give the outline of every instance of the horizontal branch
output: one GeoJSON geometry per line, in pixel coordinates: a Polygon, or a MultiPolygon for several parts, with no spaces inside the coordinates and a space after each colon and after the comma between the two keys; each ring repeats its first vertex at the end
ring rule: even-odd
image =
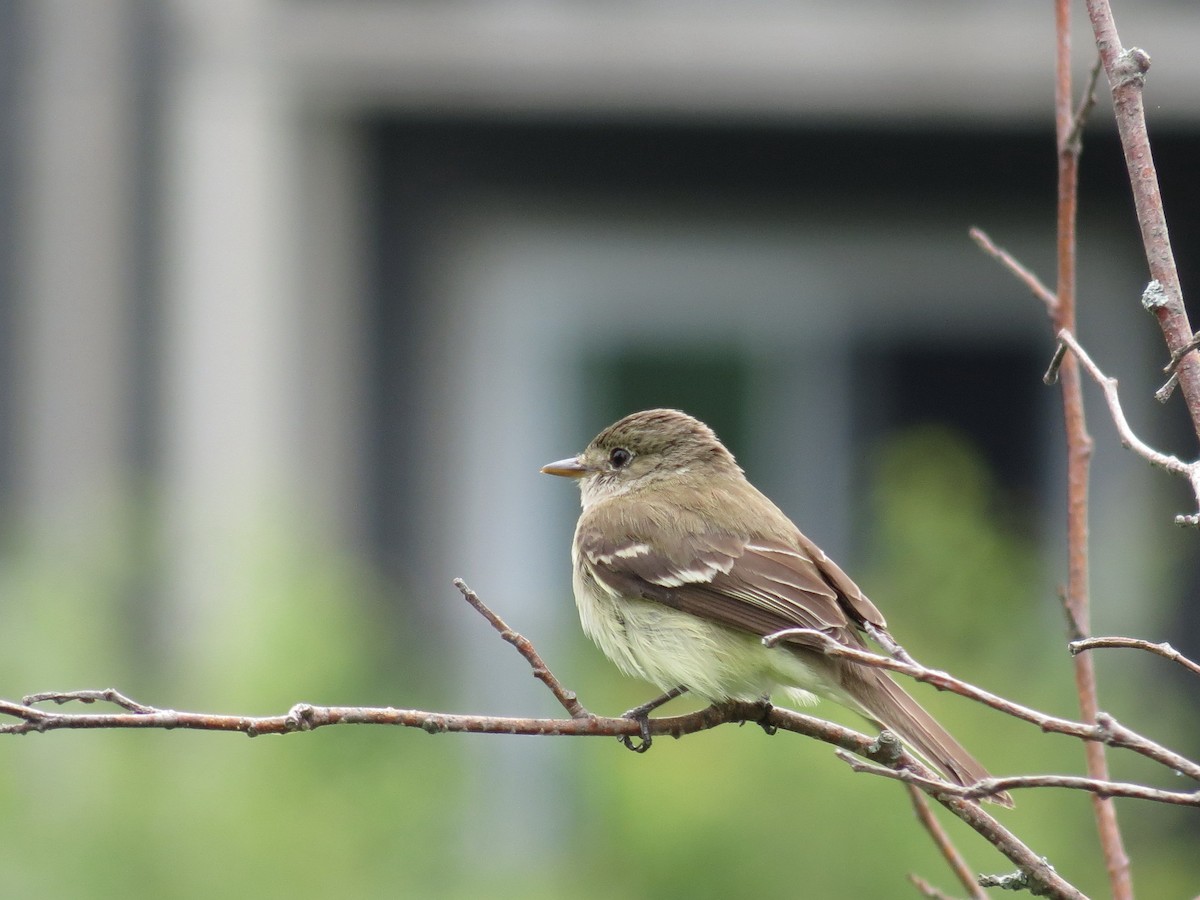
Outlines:
{"type": "MultiPolygon", "coordinates": [[[[138,728],[188,729],[235,732],[250,736],[291,733],[335,725],[388,725],[420,728],[431,734],[450,732],[570,736],[679,736],[730,722],[756,721],[769,732],[781,729],[811,737],[888,766],[906,766],[936,786],[941,781],[887,731],[875,739],[840,725],[762,703],[731,703],[709,707],[684,716],[649,719],[600,717],[587,712],[549,669],[529,641],[510,629],[460,578],[454,586],[506,641],[514,646],[571,717],[567,719],[520,718],[466,715],[387,707],[330,707],[299,703],[283,716],[249,717],[159,709],[135,702],[116,690],[45,693],[26,697],[22,703],[0,700],[0,714],[16,718],[16,723],[0,726],[0,733],[19,734],[65,729],[138,728]],[[121,707],[124,713],[62,713],[39,709],[36,702],[109,701],[121,707]]],[[[972,801],[938,791],[930,795],[999,850],[1048,897],[1081,900],[1082,894],[1054,871],[1048,863],[972,801]]]]}
{"type": "Polygon", "coordinates": [[[983,704],[1008,715],[1036,725],[1043,731],[1070,735],[1081,739],[1129,749],[1196,780],[1200,780],[1200,765],[1127,728],[1105,713],[1098,714],[1096,723],[1092,725],[1049,715],[998,696],[939,670],[848,647],[836,641],[822,631],[810,629],[787,629],[764,638],[765,643],[774,644],[792,637],[802,638],[825,654],[854,661],[864,665],[891,670],[983,704]]]}
{"type": "MultiPolygon", "coordinates": [[[[246,716],[188,712],[152,707],[133,700],[114,689],[37,693],[17,702],[0,699],[0,714],[16,720],[0,726],[0,734],[23,734],[72,729],[135,728],[222,731],[254,736],[309,731],[333,725],[386,725],[417,728],[432,734],[452,732],[520,735],[629,737],[651,735],[681,736],[729,723],[756,722],[769,732],[782,729],[828,743],[871,762],[854,761],[859,771],[904,772],[899,778],[929,795],[986,839],[1019,868],[1019,877],[1044,896],[1081,900],[1083,895],[1054,871],[1052,867],[974,802],[1002,792],[1008,787],[1069,787],[1109,796],[1135,797],[1197,806],[1197,795],[1063,776],[1024,776],[988,780],[964,787],[941,780],[887,731],[875,738],[834,723],[764,703],[734,702],[716,705],[684,715],[651,719],[597,716],[586,711],[573,692],[563,688],[528,640],[510,629],[461,581],[455,580],[460,592],[523,657],[571,717],[567,718],[528,718],[459,714],[389,707],[321,706],[301,702],[281,716],[246,716]],[[111,702],[122,710],[110,713],[48,711],[37,705],[45,702],[111,702]]],[[[890,669],[967,696],[1050,730],[1133,749],[1198,779],[1200,767],[1128,730],[1101,713],[1094,727],[1038,713],[911,661],[902,661],[844,647],[817,631],[795,630],[770,636],[768,643],[796,634],[823,645],[826,652],[865,664],[890,669]]]]}
{"type": "Polygon", "coordinates": [[[954,785],[946,786],[938,779],[930,781],[912,771],[892,769],[863,761],[838,749],[836,754],[855,771],[891,778],[922,789],[943,791],[966,799],[984,799],[1010,790],[1032,788],[1058,788],[1078,790],[1102,797],[1138,799],[1174,805],[1200,807],[1200,791],[1182,792],[1162,790],[1131,783],[1105,781],[1084,777],[1060,775],[1042,775],[989,777],[967,786],[954,785]]]}
{"type": "MultiPolygon", "coordinates": [[[[257,717],[185,712],[141,705],[112,690],[39,694],[28,699],[38,702],[109,699],[126,709],[117,713],[73,713],[42,710],[31,704],[0,700],[0,713],[18,719],[12,724],[0,726],[0,733],[21,734],[68,729],[133,728],[184,729],[235,732],[252,736],[309,731],[333,725],[387,725],[418,728],[432,734],[452,732],[522,735],[591,736],[630,736],[642,734],[643,723],[633,719],[589,715],[560,719],[503,717],[457,714],[387,707],[352,707],[297,704],[284,715],[257,717]]],[[[993,844],[1045,891],[1046,896],[1079,900],[1084,896],[1054,872],[1053,868],[970,799],[953,795],[950,784],[942,781],[886,733],[877,739],[825,720],[761,703],[736,702],[709,707],[690,714],[648,720],[650,734],[678,737],[729,723],[755,722],[767,727],[805,735],[888,766],[903,766],[921,775],[931,796],[993,844]]]]}
{"type": "MultiPolygon", "coordinates": [[[[20,720],[0,727],[0,734],[20,734],[68,729],[181,729],[234,732],[251,736],[300,732],[336,725],[388,725],[421,729],[431,734],[456,732],[522,735],[609,736],[638,735],[642,725],[631,719],[588,715],[566,719],[507,717],[450,713],[388,707],[320,706],[304,703],[294,705],[286,714],[260,717],[176,711],[139,705],[139,710],[116,713],[74,713],[43,710],[29,704],[0,700],[0,713],[20,720]]],[[[712,707],[691,714],[650,720],[651,734],[677,736],[711,728],[729,721],[745,721],[712,707]]],[[[27,699],[32,702],[82,700],[89,703],[88,695],[118,693],[114,691],[44,693],[27,699]]]]}
{"type": "Polygon", "coordinates": [[[1194,674],[1200,675],[1200,665],[1183,655],[1167,642],[1155,643],[1140,639],[1110,636],[1111,637],[1096,637],[1072,641],[1068,646],[1072,654],[1103,648],[1124,648],[1139,649],[1156,654],[1177,663],[1194,674]]]}

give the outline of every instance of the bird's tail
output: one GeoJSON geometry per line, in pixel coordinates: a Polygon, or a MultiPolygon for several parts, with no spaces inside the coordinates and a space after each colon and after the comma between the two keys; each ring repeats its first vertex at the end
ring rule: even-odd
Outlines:
{"type": "MultiPolygon", "coordinates": [[[[843,679],[843,686],[864,713],[877,724],[894,732],[913,750],[954,783],[966,786],[989,777],[989,773],[959,742],[893,680],[883,672],[858,670],[858,678],[843,679]]],[[[1013,807],[1013,801],[1006,792],[986,798],[1002,806],[1013,807]]]]}

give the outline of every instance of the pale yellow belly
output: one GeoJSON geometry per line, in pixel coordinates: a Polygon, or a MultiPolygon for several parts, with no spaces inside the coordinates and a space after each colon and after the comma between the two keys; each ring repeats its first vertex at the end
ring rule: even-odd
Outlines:
{"type": "Polygon", "coordinates": [[[814,703],[817,695],[834,696],[840,692],[795,653],[783,647],[767,648],[756,635],[730,629],[656,602],[618,598],[577,568],[575,579],[575,594],[583,630],[625,674],[648,681],[665,691],[680,686],[712,702],[730,699],[757,700],[786,689],[786,697],[794,704],[814,703]]]}

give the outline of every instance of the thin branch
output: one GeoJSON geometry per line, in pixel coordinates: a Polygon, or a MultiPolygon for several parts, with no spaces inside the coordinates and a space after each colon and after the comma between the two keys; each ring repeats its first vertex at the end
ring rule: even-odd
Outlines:
{"type": "Polygon", "coordinates": [[[1200,675],[1200,665],[1174,649],[1172,645],[1166,642],[1154,643],[1144,640],[1126,637],[1109,636],[1111,637],[1097,637],[1073,641],[1068,646],[1071,653],[1076,654],[1094,649],[1109,648],[1124,648],[1139,649],[1156,654],[1179,664],[1196,675],[1200,675]]]}
{"type": "Polygon", "coordinates": [[[1095,725],[1091,725],[1046,714],[1006,699],[954,677],[943,671],[906,663],[895,659],[842,645],[822,631],[810,629],[788,629],[768,636],[763,641],[769,645],[795,637],[825,654],[851,660],[861,664],[901,673],[941,690],[948,691],[978,702],[1018,719],[1037,725],[1042,731],[1068,735],[1087,741],[1129,749],[1200,782],[1200,765],[1127,728],[1105,713],[1097,713],[1095,725]]]}
{"type": "MultiPolygon", "coordinates": [[[[907,789],[918,819],[927,832],[972,900],[984,900],[986,894],[978,885],[973,873],[941,824],[933,814],[924,793],[914,785],[910,784],[907,789]]],[[[836,751],[841,757],[845,751],[836,751]]],[[[910,875],[910,880],[915,876],[910,875]]]]}
{"type": "MultiPolygon", "coordinates": [[[[1068,347],[1092,378],[1102,389],[1110,414],[1122,444],[1141,456],[1152,465],[1187,479],[1200,507],[1200,462],[1186,463],[1173,456],[1158,451],[1148,445],[1134,433],[1125,416],[1119,398],[1117,380],[1104,374],[1082,347],[1070,331],[1065,329],[1058,333],[1058,342],[1068,347]]],[[[1175,516],[1176,524],[1195,527],[1200,525],[1200,513],[1175,516]]]]}
{"type": "MultiPolygon", "coordinates": [[[[1078,187],[1079,160],[1082,147],[1079,111],[1072,111],[1070,0],[1055,0],[1056,50],[1055,121],[1058,152],[1056,253],[1057,261],[1056,308],[1052,317],[1056,331],[1075,330],[1078,187]]],[[[1089,511],[1089,475],[1093,444],[1086,425],[1081,380],[1075,360],[1067,359],[1062,366],[1062,398],[1067,450],[1067,516],[1068,572],[1064,606],[1070,618],[1072,636],[1090,634],[1089,511]]],[[[1129,862],[1112,801],[1093,794],[1092,806],[1114,900],[1133,900],[1133,891],[1129,862]]],[[[1081,716],[1094,720],[1100,708],[1092,657],[1074,657],[1073,669],[1081,716]]],[[[1103,744],[1087,743],[1084,748],[1088,774],[1094,779],[1108,781],[1109,771],[1103,744]]]]}
{"type": "Polygon", "coordinates": [[[580,702],[575,692],[565,688],[545,663],[529,640],[519,633],[511,629],[498,614],[491,610],[461,578],[454,578],[453,583],[470,605],[485,618],[499,634],[501,638],[512,645],[531,666],[534,676],[544,683],[567,713],[574,718],[583,718],[592,716],[580,702]]]}
{"type": "MultiPolygon", "coordinates": [[[[899,759],[879,767],[891,770],[890,765],[913,772],[922,778],[927,784],[918,786],[932,798],[975,830],[1018,866],[1018,870],[1030,883],[1035,893],[1046,896],[1086,900],[1085,896],[1062,878],[1046,860],[1035,855],[1016,836],[988,814],[974,801],[955,796],[952,791],[946,791],[945,787],[957,787],[939,779],[922,763],[907,752],[903,752],[899,759]]],[[[879,742],[873,743],[854,752],[870,759],[879,742]]]]}
{"type": "Polygon", "coordinates": [[[54,702],[60,705],[69,702],[75,701],[87,704],[98,702],[109,702],[131,712],[144,714],[156,712],[153,707],[149,707],[132,700],[113,688],[101,690],[84,690],[69,692],[50,692],[28,695],[23,698],[22,703],[27,706],[43,702],[54,702]]]}
{"type": "Polygon", "coordinates": [[[1173,805],[1200,807],[1200,791],[1181,792],[1156,789],[1137,784],[1107,781],[1077,776],[1045,775],[989,777],[967,786],[948,784],[941,779],[930,779],[908,770],[899,770],[864,761],[839,749],[836,754],[856,772],[873,774],[903,782],[911,787],[931,792],[939,791],[967,799],[984,799],[1006,791],[1030,788],[1058,788],[1078,790],[1102,797],[1138,799],[1173,805]]]}
{"type": "MultiPolygon", "coordinates": [[[[454,732],[532,735],[592,736],[597,735],[617,736],[639,734],[640,724],[629,719],[591,716],[566,719],[505,717],[448,713],[388,707],[320,706],[304,703],[296,704],[285,715],[247,716],[189,712],[143,706],[140,712],[102,713],[59,713],[0,699],[0,713],[19,720],[14,724],[0,725],[0,734],[22,734],[69,729],[178,729],[236,732],[252,737],[269,734],[287,734],[336,725],[388,725],[418,728],[432,734],[454,732]]],[[[651,721],[651,733],[678,735],[704,730],[732,720],[710,711],[651,721]]],[[[41,695],[44,699],[62,703],[73,698],[70,692],[59,695],[41,695]]]]}
{"type": "MultiPolygon", "coordinates": [[[[1182,362],[1193,350],[1200,349],[1200,334],[1196,334],[1183,346],[1172,351],[1170,360],[1164,368],[1164,372],[1169,376],[1167,382],[1155,392],[1155,399],[1164,404],[1169,400],[1178,384],[1178,369],[1182,362]]],[[[1152,282],[1146,291],[1151,292],[1158,282],[1152,282]]]]}
{"type": "MultiPolygon", "coordinates": [[[[1121,42],[1108,0],[1085,0],[1090,20],[1112,93],[1114,112],[1124,154],[1151,279],[1158,284],[1150,303],[1144,294],[1144,305],[1158,320],[1168,350],[1173,354],[1185,347],[1193,335],[1184,304],[1182,290],[1170,242],[1161,194],[1146,125],[1143,94],[1151,57],[1139,48],[1125,49],[1121,42]]],[[[1180,364],[1177,372],[1196,435],[1200,438],[1200,359],[1192,352],[1180,364]]]]}
{"type": "Polygon", "coordinates": [[[1078,158],[1082,150],[1082,134],[1086,121],[1097,101],[1096,90],[1100,74],[1103,70],[1103,60],[1098,54],[1089,75],[1088,83],[1073,117],[1072,125],[1064,146],[1070,152],[1078,158]]]}
{"type": "Polygon", "coordinates": [[[900,661],[913,665],[917,665],[916,661],[895,639],[887,630],[869,622],[865,622],[863,627],[872,639],[890,656],[900,661]]]}
{"type": "MultiPolygon", "coordinates": [[[[1064,361],[1067,351],[1067,346],[1060,341],[1056,343],[1055,351],[1048,366],[1046,371],[1043,375],[1043,383],[1049,386],[1058,382],[1059,376],[1059,372],[1064,361]]],[[[1060,586],[1059,596],[1061,601],[1065,602],[1065,588],[1060,586]]]]}
{"type": "Polygon", "coordinates": [[[955,900],[955,898],[935,887],[927,881],[914,873],[909,873],[907,877],[910,882],[914,887],[922,896],[931,900],[955,900]]]}
{"type": "Polygon", "coordinates": [[[872,738],[839,725],[776,707],[767,707],[765,717],[754,719],[754,710],[763,710],[762,704],[729,704],[732,714],[780,729],[807,735],[886,766],[908,769],[922,776],[938,787],[927,791],[931,797],[973,829],[1019,867],[1044,895],[1073,900],[1086,900],[1085,896],[1054,871],[1052,867],[973,801],[943,793],[942,782],[918,759],[895,742],[884,740],[888,733],[872,738]]]}
{"type": "MultiPolygon", "coordinates": [[[[524,735],[587,736],[639,735],[642,724],[629,718],[592,716],[557,719],[502,717],[454,714],[410,709],[366,707],[331,707],[297,704],[286,715],[258,717],[182,712],[142,706],[148,713],[57,713],[0,700],[0,713],[18,718],[17,724],[0,726],[0,733],[18,734],[66,729],[151,728],[238,732],[251,736],[300,732],[336,725],[388,725],[419,728],[431,734],[453,732],[524,735]]],[[[813,738],[880,762],[912,769],[937,787],[936,799],[1029,875],[1049,896],[1079,900],[1084,897],[1017,838],[972,801],[945,793],[950,784],[941,782],[911,754],[852,729],[789,710],[758,703],[733,702],[678,716],[648,720],[651,734],[678,737],[730,723],[751,721],[813,738]]],[[[53,699],[65,695],[42,695],[53,699]]]]}
{"type": "Polygon", "coordinates": [[[1200,348],[1200,332],[1191,338],[1184,346],[1171,352],[1171,358],[1168,363],[1163,369],[1164,373],[1174,377],[1178,369],[1184,358],[1192,351],[1200,348]]]}
{"type": "MultiPolygon", "coordinates": [[[[1128,423],[1119,399],[1118,380],[1105,374],[1090,357],[1070,331],[1063,329],[1057,336],[1060,343],[1074,354],[1103,392],[1112,418],[1122,444],[1140,455],[1152,465],[1185,478],[1191,478],[1194,467],[1173,456],[1156,451],[1137,436],[1128,423]]],[[[1046,375],[1053,381],[1061,366],[1053,366],[1046,375]]],[[[1061,363],[1065,356],[1056,354],[1055,360],[1061,363]]]]}
{"type": "MultiPolygon", "coordinates": [[[[602,717],[586,714],[564,719],[522,718],[467,715],[387,707],[329,707],[298,703],[286,715],[257,717],[185,712],[142,705],[113,690],[35,694],[30,699],[35,702],[79,700],[90,703],[102,698],[117,704],[125,711],[117,713],[61,713],[39,709],[36,705],[0,700],[0,713],[18,721],[0,727],[0,733],[21,734],[68,729],[131,728],[185,729],[236,732],[251,736],[300,732],[333,725],[391,725],[419,728],[431,734],[458,732],[522,735],[607,736],[641,735],[646,728],[651,734],[680,736],[731,722],[755,721],[769,733],[781,729],[808,736],[885,765],[908,768],[938,786],[931,796],[1009,858],[1043,895],[1070,900],[1085,900],[1084,896],[1019,839],[972,801],[945,793],[945,787],[923,763],[908,752],[886,732],[876,739],[834,723],[762,703],[733,702],[711,706],[690,714],[641,722],[622,717],[602,717]]],[[[557,683],[533,647],[512,630],[461,582],[455,582],[464,596],[528,662],[551,691],[557,683]]],[[[904,665],[883,656],[887,663],[904,665]]]]}
{"type": "Polygon", "coordinates": [[[996,245],[984,231],[976,226],[969,229],[969,235],[984,251],[998,261],[1031,291],[1046,307],[1048,314],[1053,317],[1058,306],[1058,298],[1050,289],[1045,286],[1035,274],[1024,266],[1006,250],[996,245]]]}

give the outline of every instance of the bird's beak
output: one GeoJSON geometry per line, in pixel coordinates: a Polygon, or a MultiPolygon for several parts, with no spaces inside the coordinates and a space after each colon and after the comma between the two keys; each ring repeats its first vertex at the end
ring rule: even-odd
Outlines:
{"type": "Polygon", "coordinates": [[[588,474],[588,468],[581,463],[578,457],[571,457],[544,465],[540,471],[547,474],[572,478],[581,478],[588,474]]]}

